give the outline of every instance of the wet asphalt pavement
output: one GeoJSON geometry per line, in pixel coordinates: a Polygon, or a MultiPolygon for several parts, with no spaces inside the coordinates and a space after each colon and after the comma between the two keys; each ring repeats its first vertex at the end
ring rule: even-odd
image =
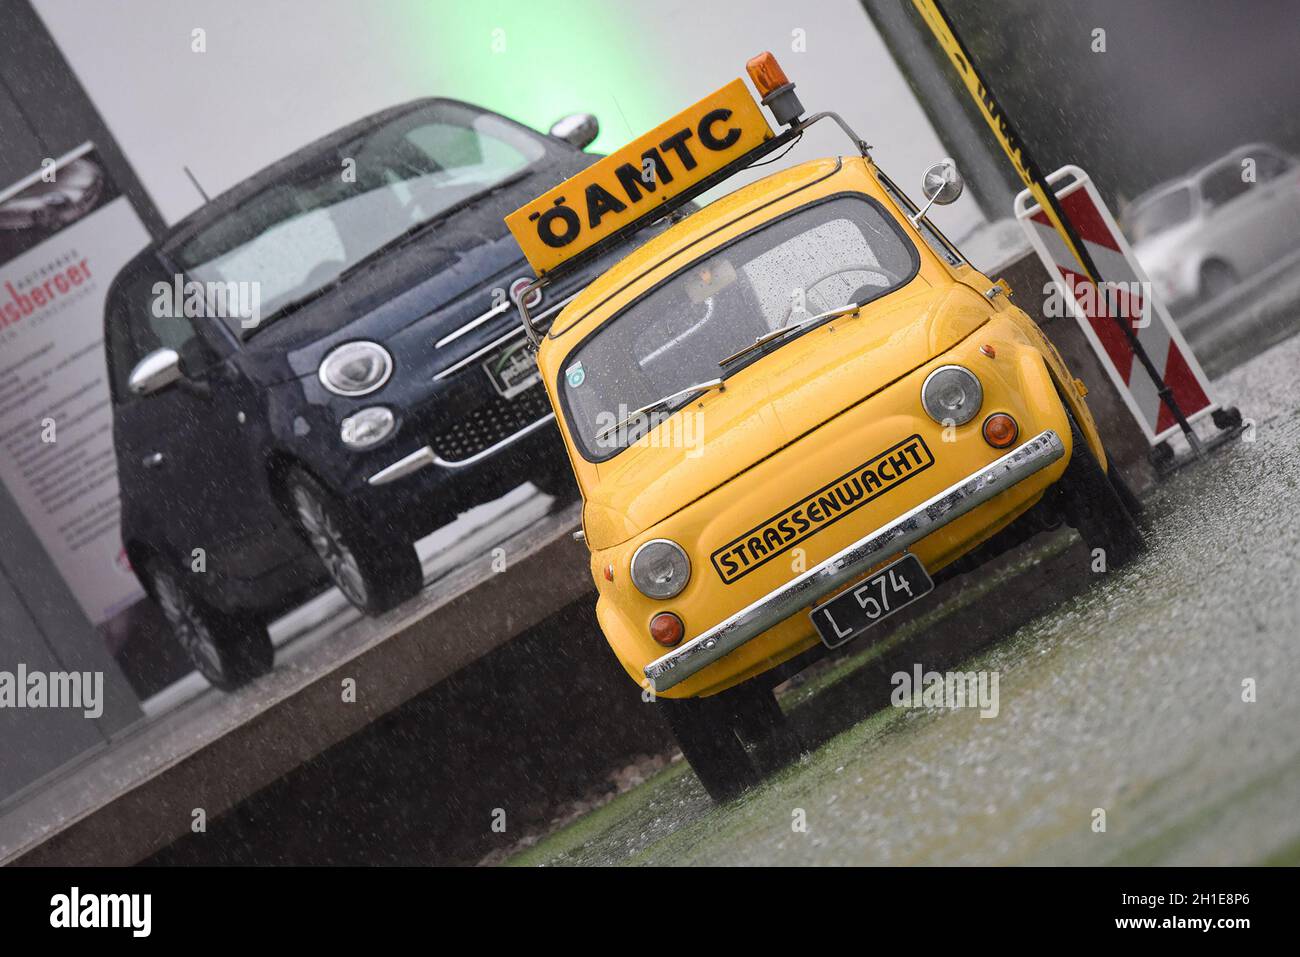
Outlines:
{"type": "Polygon", "coordinates": [[[901,628],[884,646],[863,648],[784,695],[783,706],[814,747],[801,761],[729,805],[714,808],[682,761],[513,858],[516,864],[1215,864],[1300,863],[1300,594],[1300,385],[1300,338],[1292,338],[1217,380],[1216,394],[1256,423],[1243,437],[1163,482],[1145,499],[1149,554],[1121,571],[1097,575],[1086,552],[1069,531],[1043,537],[1030,561],[998,571],[901,628]],[[892,708],[890,676],[917,663],[927,669],[997,672],[997,717],[981,718],[979,711],[892,708]],[[965,648],[935,648],[926,637],[970,631],[965,648]]]}

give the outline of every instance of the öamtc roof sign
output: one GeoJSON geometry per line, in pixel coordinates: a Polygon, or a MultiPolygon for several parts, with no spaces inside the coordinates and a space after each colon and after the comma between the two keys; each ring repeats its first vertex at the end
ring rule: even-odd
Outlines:
{"type": "Polygon", "coordinates": [[[507,216],[504,220],[539,276],[638,221],[648,213],[712,175],[774,136],[771,127],[739,77],[640,137],[507,216]]]}

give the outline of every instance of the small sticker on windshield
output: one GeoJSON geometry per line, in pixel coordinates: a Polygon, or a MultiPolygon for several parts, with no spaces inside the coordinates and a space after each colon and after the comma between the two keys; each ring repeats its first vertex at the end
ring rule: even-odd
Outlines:
{"type": "Polygon", "coordinates": [[[566,371],[566,382],[570,388],[577,388],[582,386],[585,381],[585,369],[580,361],[570,366],[566,371]]]}

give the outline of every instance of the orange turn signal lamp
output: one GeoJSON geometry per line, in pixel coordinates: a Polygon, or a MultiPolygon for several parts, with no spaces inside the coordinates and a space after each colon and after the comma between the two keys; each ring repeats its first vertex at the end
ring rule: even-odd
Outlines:
{"type": "Polygon", "coordinates": [[[649,626],[651,637],[659,644],[666,647],[672,647],[680,643],[684,635],[684,624],[678,616],[670,612],[660,612],[652,617],[649,626]]]}
{"type": "Polygon", "coordinates": [[[982,432],[986,442],[992,447],[1000,449],[1009,447],[1017,440],[1019,431],[1018,425],[1013,417],[1004,413],[995,413],[986,418],[982,427],[982,432]]]}

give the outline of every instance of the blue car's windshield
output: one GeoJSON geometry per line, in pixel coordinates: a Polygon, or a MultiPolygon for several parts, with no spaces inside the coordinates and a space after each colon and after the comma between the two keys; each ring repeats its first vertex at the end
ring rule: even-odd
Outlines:
{"type": "MultiPolygon", "coordinates": [[[[256,283],[261,321],[331,284],[344,272],[381,248],[460,203],[515,176],[546,153],[542,138],[498,117],[456,103],[436,101],[385,120],[325,155],[316,155],[189,238],[171,253],[188,279],[204,283],[256,283]]],[[[235,315],[224,319],[237,334],[248,335],[250,325],[235,315]]]]}

